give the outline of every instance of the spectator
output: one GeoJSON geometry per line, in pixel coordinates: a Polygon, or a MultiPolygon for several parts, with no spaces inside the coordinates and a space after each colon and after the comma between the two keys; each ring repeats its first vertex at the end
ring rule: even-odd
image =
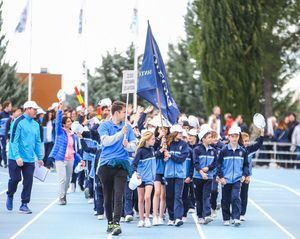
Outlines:
{"type": "MultiPolygon", "coordinates": [[[[282,143],[289,143],[288,134],[289,131],[288,130],[286,122],[288,121],[284,120],[281,120],[279,123],[278,127],[275,131],[274,134],[274,138],[273,138],[275,142],[282,143]]],[[[289,150],[289,146],[284,146],[281,145],[277,146],[277,150],[279,151],[288,152],[289,150]]],[[[278,158],[281,160],[286,160],[290,158],[288,155],[284,154],[278,154],[278,158]]],[[[280,164],[281,166],[284,164],[280,164]]]]}
{"type": "MultiPolygon", "coordinates": [[[[291,148],[291,151],[293,151],[297,152],[296,160],[300,162],[300,124],[299,124],[294,128],[292,136],[292,144],[293,144],[291,148]]],[[[300,169],[300,163],[297,163],[296,166],[297,169],[300,169]]]]}
{"type": "Polygon", "coordinates": [[[221,110],[219,106],[215,106],[213,109],[213,114],[209,117],[208,124],[211,126],[213,122],[214,119],[216,119],[216,132],[217,132],[219,136],[223,137],[224,135],[222,123],[221,118],[221,110]]]}

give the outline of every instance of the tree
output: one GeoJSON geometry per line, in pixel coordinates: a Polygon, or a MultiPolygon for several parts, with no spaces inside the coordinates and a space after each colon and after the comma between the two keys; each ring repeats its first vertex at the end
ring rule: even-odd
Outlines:
{"type": "Polygon", "coordinates": [[[195,60],[191,58],[190,54],[189,54],[187,42],[184,40],[182,40],[176,45],[169,44],[168,55],[167,70],[168,74],[169,82],[171,89],[172,95],[179,108],[182,113],[194,114],[203,116],[203,108],[201,92],[201,88],[199,76],[199,72],[196,68],[195,60]]]}
{"type": "Polygon", "coordinates": [[[122,84],[123,70],[130,70],[134,68],[134,48],[132,43],[124,55],[120,53],[115,52],[112,54],[107,51],[107,55],[102,57],[102,65],[96,69],[96,71],[94,75],[89,74],[89,89],[90,103],[97,104],[99,100],[107,97],[113,100],[121,100],[126,101],[126,96],[121,94],[122,88],[122,84]]]}
{"type": "MultiPolygon", "coordinates": [[[[20,106],[26,101],[27,95],[27,85],[23,84],[20,80],[16,75],[16,63],[11,66],[6,62],[4,60],[4,56],[5,56],[8,43],[5,39],[5,35],[2,34],[0,37],[0,102],[2,103],[6,100],[11,100],[13,104],[13,105],[17,105],[20,106]]],[[[0,30],[1,32],[3,20],[2,19],[2,10],[0,10],[0,30]]],[[[0,9],[2,9],[3,2],[1,0],[0,5],[0,9]]]]}
{"type": "Polygon", "coordinates": [[[230,112],[236,115],[240,113],[245,115],[249,120],[254,112],[260,111],[260,103],[262,99],[262,86],[261,49],[261,14],[260,5],[258,0],[231,1],[227,0],[222,1],[214,0],[196,0],[189,6],[186,21],[186,28],[188,35],[189,48],[192,56],[196,59],[198,69],[200,69],[201,91],[204,101],[204,105],[206,112],[210,112],[214,105],[218,105],[222,108],[223,112],[230,112]]]}
{"type": "Polygon", "coordinates": [[[274,113],[278,115],[285,113],[290,107],[290,111],[294,108],[292,102],[294,92],[283,92],[283,87],[296,71],[299,67],[296,58],[299,57],[300,41],[300,1],[298,0],[293,1],[289,0],[276,0],[272,1],[272,4],[266,0],[261,1],[263,26],[262,29],[262,46],[263,56],[262,61],[264,85],[264,107],[266,116],[269,117],[274,113]]]}

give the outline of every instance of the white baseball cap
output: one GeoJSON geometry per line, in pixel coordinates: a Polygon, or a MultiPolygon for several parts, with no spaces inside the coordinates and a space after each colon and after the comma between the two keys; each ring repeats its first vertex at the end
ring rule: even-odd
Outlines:
{"type": "Polygon", "coordinates": [[[211,132],[212,130],[209,126],[208,124],[203,124],[205,125],[201,125],[201,127],[200,131],[198,135],[200,142],[201,140],[206,134],[211,132]]]}
{"type": "Polygon", "coordinates": [[[23,106],[24,109],[31,108],[35,109],[39,109],[40,108],[36,103],[35,101],[27,101],[23,106]]]}
{"type": "Polygon", "coordinates": [[[53,110],[59,106],[59,103],[58,102],[54,102],[54,104],[53,102],[50,108],[52,110],[53,110]]]}
{"type": "Polygon", "coordinates": [[[37,111],[37,115],[42,114],[46,114],[46,113],[42,108],[38,108],[37,111]]]}
{"type": "Polygon", "coordinates": [[[241,128],[238,126],[233,126],[229,129],[228,134],[228,135],[237,134],[239,134],[241,132],[241,128]]]}
{"type": "Polygon", "coordinates": [[[197,131],[194,127],[192,130],[191,128],[188,132],[188,135],[197,136],[197,131]]]}
{"type": "Polygon", "coordinates": [[[174,124],[176,125],[171,126],[170,131],[170,133],[176,132],[181,133],[183,133],[183,128],[178,124],[174,124]]]}
{"type": "Polygon", "coordinates": [[[106,106],[110,107],[112,104],[112,102],[110,98],[106,98],[101,100],[98,102],[98,106],[99,105],[102,107],[106,106]]]}
{"type": "Polygon", "coordinates": [[[138,176],[137,173],[134,173],[130,179],[129,183],[128,185],[131,190],[135,190],[140,184],[141,186],[142,180],[143,179],[136,177],[138,176]]]}
{"type": "Polygon", "coordinates": [[[194,128],[199,128],[200,124],[199,126],[199,122],[198,118],[192,115],[191,114],[188,118],[188,121],[189,125],[193,127],[194,128]]]}

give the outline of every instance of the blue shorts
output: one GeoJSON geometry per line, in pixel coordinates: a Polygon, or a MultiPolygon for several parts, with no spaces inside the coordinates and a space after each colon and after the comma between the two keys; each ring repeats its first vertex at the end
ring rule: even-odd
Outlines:
{"type": "Polygon", "coordinates": [[[144,187],[149,185],[153,186],[154,184],[154,182],[152,181],[146,181],[148,182],[143,181],[138,187],[140,188],[144,188],[144,187]]]}
{"type": "Polygon", "coordinates": [[[165,185],[166,183],[165,179],[163,174],[156,174],[155,179],[155,181],[161,182],[162,185],[165,185]]]}

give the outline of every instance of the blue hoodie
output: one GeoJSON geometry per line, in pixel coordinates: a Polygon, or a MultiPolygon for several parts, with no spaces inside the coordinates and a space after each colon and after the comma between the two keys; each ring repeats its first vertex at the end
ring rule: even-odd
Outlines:
{"type": "Polygon", "coordinates": [[[238,181],[240,181],[242,176],[249,176],[249,165],[247,157],[247,153],[245,149],[238,145],[237,146],[236,150],[233,150],[230,144],[227,144],[220,152],[217,164],[218,174],[219,178],[225,178],[226,182],[230,184],[232,184],[238,181]]]}
{"type": "Polygon", "coordinates": [[[257,152],[262,145],[263,143],[263,138],[262,136],[256,139],[256,143],[255,143],[252,145],[247,146],[246,149],[248,155],[247,156],[248,161],[249,165],[249,174],[251,177],[252,173],[252,162],[254,154],[257,152]]]}
{"type": "Polygon", "coordinates": [[[214,148],[210,146],[206,149],[204,145],[200,144],[193,150],[194,168],[194,173],[193,178],[203,179],[202,175],[199,172],[202,168],[207,167],[209,168],[208,173],[207,171],[208,179],[212,179],[214,175],[214,170],[216,166],[217,156],[217,152],[214,148]]]}
{"type": "Polygon", "coordinates": [[[185,161],[188,156],[189,150],[188,144],[184,141],[182,140],[178,140],[180,141],[173,141],[169,147],[168,146],[168,150],[171,156],[170,157],[167,161],[165,165],[165,169],[164,176],[166,178],[186,178],[186,172],[185,174],[186,168],[185,161]]]}
{"type": "Polygon", "coordinates": [[[133,163],[132,162],[133,171],[137,171],[138,173],[141,177],[143,182],[147,183],[150,182],[154,182],[156,173],[156,160],[153,147],[148,147],[150,148],[144,147],[142,147],[137,150],[133,163]]]}

